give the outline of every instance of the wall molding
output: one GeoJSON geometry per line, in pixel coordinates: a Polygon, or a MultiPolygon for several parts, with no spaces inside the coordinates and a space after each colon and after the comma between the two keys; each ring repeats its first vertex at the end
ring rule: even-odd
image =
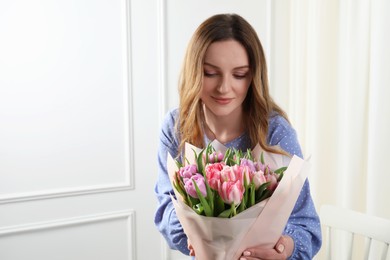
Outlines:
{"type": "Polygon", "coordinates": [[[122,34],[122,44],[126,57],[123,63],[123,71],[122,71],[124,94],[124,102],[125,116],[124,120],[125,124],[125,157],[125,181],[117,183],[110,183],[99,185],[89,185],[85,186],[47,189],[36,191],[19,192],[0,194],[0,205],[9,203],[61,197],[66,197],[86,194],[110,192],[135,189],[134,162],[133,132],[134,134],[133,124],[132,79],[132,48],[131,44],[132,40],[131,25],[131,0],[120,0],[122,9],[121,11],[123,27],[122,34]]]}
{"type": "MultiPolygon", "coordinates": [[[[125,42],[123,43],[126,47],[126,58],[126,66],[124,66],[125,71],[122,73],[125,77],[125,85],[124,87],[127,91],[127,95],[126,99],[127,103],[127,109],[128,113],[125,119],[127,128],[125,132],[128,133],[127,137],[126,154],[128,159],[127,164],[127,178],[125,186],[129,189],[135,189],[134,164],[134,145],[133,108],[133,96],[132,89],[133,85],[132,76],[132,41],[131,24],[132,26],[131,17],[131,0],[122,0],[124,7],[125,25],[124,36],[125,42]]],[[[119,185],[117,185],[118,190],[124,188],[119,185]]]]}
{"type": "Polygon", "coordinates": [[[130,224],[133,225],[135,214],[135,210],[124,210],[122,211],[115,211],[104,213],[99,214],[87,215],[76,217],[60,219],[50,221],[46,221],[26,224],[4,227],[0,228],[0,236],[11,235],[18,234],[26,232],[32,232],[63,227],[100,222],[108,220],[112,220],[126,218],[130,220],[130,224]]]}
{"type": "Polygon", "coordinates": [[[56,198],[65,197],[70,197],[79,195],[110,192],[129,190],[134,189],[134,185],[130,181],[126,181],[126,183],[112,184],[102,185],[86,186],[70,188],[49,189],[43,191],[31,192],[17,193],[7,194],[0,196],[0,205],[9,203],[18,202],[31,201],[35,200],[56,198]]]}
{"type": "Polygon", "coordinates": [[[124,210],[122,211],[114,211],[100,214],[88,215],[77,217],[54,220],[27,224],[6,227],[0,228],[0,238],[3,237],[13,235],[19,235],[28,232],[39,232],[45,230],[67,227],[78,225],[98,223],[104,221],[113,220],[126,219],[127,223],[127,228],[128,246],[128,253],[129,259],[136,259],[136,241],[134,229],[136,229],[135,210],[124,210]]]}
{"type": "MultiPolygon", "coordinates": [[[[168,65],[166,59],[167,45],[166,38],[167,28],[167,24],[166,13],[167,15],[166,4],[167,6],[166,0],[158,1],[158,45],[159,47],[158,52],[159,66],[158,70],[159,84],[158,88],[159,90],[159,112],[160,110],[159,119],[159,124],[161,125],[168,106],[166,97],[167,95],[167,67],[168,65]]],[[[164,238],[161,236],[160,240],[161,242],[161,259],[166,260],[170,259],[170,250],[164,238]]]]}
{"type": "Polygon", "coordinates": [[[161,125],[163,118],[168,108],[167,99],[167,70],[168,64],[166,59],[167,47],[166,35],[167,31],[167,21],[166,16],[167,12],[166,7],[166,0],[158,1],[158,35],[159,47],[158,52],[159,66],[158,70],[159,84],[158,88],[159,90],[159,112],[160,110],[159,121],[161,125]]]}

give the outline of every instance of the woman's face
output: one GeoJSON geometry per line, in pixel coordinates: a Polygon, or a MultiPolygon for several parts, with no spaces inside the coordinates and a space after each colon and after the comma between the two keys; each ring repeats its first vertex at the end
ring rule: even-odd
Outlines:
{"type": "Polygon", "coordinates": [[[248,56],[244,47],[238,42],[234,40],[213,42],[208,48],[206,52],[203,68],[204,72],[203,84],[201,94],[201,98],[206,107],[206,109],[217,117],[224,116],[229,116],[237,113],[241,116],[242,108],[242,104],[247,94],[249,86],[252,80],[252,76],[250,70],[248,56]]]}

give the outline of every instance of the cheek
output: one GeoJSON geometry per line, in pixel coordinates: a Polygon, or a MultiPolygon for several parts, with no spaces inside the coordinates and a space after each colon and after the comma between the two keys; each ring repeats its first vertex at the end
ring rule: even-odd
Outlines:
{"type": "Polygon", "coordinates": [[[246,83],[242,85],[239,90],[239,93],[244,99],[247,95],[250,87],[249,86],[249,82],[248,84],[246,83]]]}
{"type": "Polygon", "coordinates": [[[210,80],[203,80],[203,83],[201,91],[202,96],[207,94],[208,93],[212,92],[214,88],[214,83],[210,80]]]}
{"type": "Polygon", "coordinates": [[[215,78],[210,78],[204,77],[203,82],[203,89],[209,89],[214,88],[212,87],[216,85],[216,83],[217,83],[215,78]]]}
{"type": "Polygon", "coordinates": [[[204,101],[205,101],[205,99],[208,95],[209,92],[205,85],[203,84],[201,91],[200,99],[204,101]]]}

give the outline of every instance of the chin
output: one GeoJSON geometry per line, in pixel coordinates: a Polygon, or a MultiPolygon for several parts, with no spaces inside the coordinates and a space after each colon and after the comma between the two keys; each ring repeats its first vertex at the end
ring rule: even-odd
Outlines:
{"type": "Polygon", "coordinates": [[[227,117],[232,115],[236,113],[237,111],[237,109],[219,108],[215,109],[210,109],[209,111],[217,117],[227,117]]]}

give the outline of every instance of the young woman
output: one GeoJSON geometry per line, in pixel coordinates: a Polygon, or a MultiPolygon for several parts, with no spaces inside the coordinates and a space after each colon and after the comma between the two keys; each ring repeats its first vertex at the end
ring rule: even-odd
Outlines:
{"type": "MultiPolygon", "coordinates": [[[[188,46],[180,79],[179,89],[180,103],[179,108],[171,110],[167,115],[162,126],[158,156],[159,172],[155,190],[159,203],[155,218],[155,223],[171,248],[179,250],[184,254],[197,255],[189,243],[177,217],[169,194],[173,194],[173,189],[168,177],[166,168],[167,154],[180,158],[186,141],[198,147],[204,147],[211,141],[216,139],[228,147],[234,147],[244,151],[258,144],[266,151],[302,156],[296,133],[289,123],[286,115],[270,96],[269,92],[266,61],[262,46],[255,31],[249,23],[237,14],[219,14],[211,17],[202,23],[195,32],[188,46]],[[279,145],[283,151],[278,151],[270,146],[279,145]]],[[[274,249],[265,249],[260,246],[246,249],[240,259],[311,259],[321,247],[321,232],[319,219],[310,194],[309,185],[307,179],[283,233],[274,249]]]]}

